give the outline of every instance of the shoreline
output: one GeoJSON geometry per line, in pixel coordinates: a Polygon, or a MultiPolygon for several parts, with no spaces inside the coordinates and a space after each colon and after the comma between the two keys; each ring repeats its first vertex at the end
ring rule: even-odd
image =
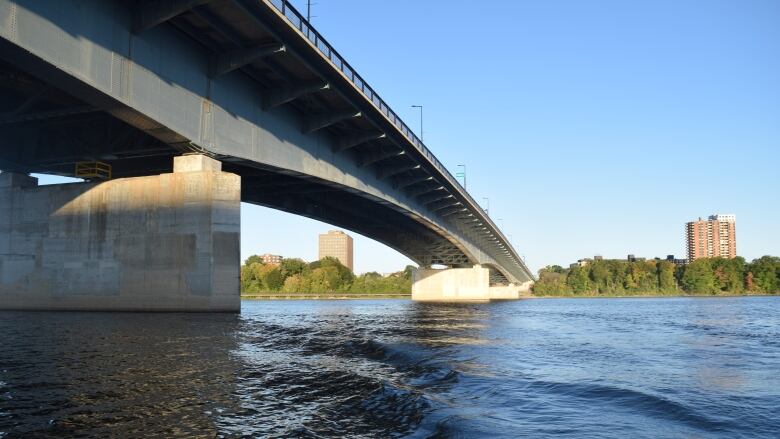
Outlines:
{"type": "Polygon", "coordinates": [[[718,294],[714,295],[708,294],[676,294],[672,295],[656,294],[637,294],[635,295],[537,295],[525,296],[521,298],[542,299],[568,299],[572,298],[592,299],[629,298],[723,298],[746,297],[780,297],[780,294],[718,294]]]}
{"type": "Polygon", "coordinates": [[[367,293],[363,294],[345,293],[259,293],[253,294],[241,295],[241,300],[355,300],[378,299],[394,300],[403,299],[411,299],[411,293],[367,293]]]}

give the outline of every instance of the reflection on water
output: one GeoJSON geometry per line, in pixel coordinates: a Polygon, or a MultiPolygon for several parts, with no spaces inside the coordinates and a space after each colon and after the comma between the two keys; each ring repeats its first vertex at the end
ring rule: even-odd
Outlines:
{"type": "Polygon", "coordinates": [[[780,300],[773,298],[712,299],[541,300],[461,305],[420,304],[404,301],[337,301],[245,302],[242,314],[0,313],[0,437],[156,436],[161,437],[560,437],[745,437],[770,436],[780,430],[774,411],[780,404],[780,300]]]}

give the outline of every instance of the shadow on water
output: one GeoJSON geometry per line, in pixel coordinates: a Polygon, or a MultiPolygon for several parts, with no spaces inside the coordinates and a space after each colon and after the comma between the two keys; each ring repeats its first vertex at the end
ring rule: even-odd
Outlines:
{"type": "Polygon", "coordinates": [[[239,365],[230,353],[235,350],[239,316],[226,314],[37,313],[0,312],[0,331],[3,335],[3,349],[0,353],[0,432],[2,437],[57,437],[88,436],[96,437],[116,435],[138,436],[151,432],[163,436],[215,436],[220,425],[212,414],[237,408],[234,377],[239,365]]]}

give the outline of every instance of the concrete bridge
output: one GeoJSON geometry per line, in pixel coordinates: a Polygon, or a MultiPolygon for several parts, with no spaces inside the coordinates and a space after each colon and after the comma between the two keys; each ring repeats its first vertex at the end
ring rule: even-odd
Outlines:
{"type": "Polygon", "coordinates": [[[412,297],[421,300],[482,300],[513,297],[534,278],[504,234],[448,171],[356,71],[286,0],[0,0],[0,171],[0,288],[0,307],[12,308],[237,310],[238,306],[239,202],[243,201],[302,215],[355,231],[392,247],[419,264],[412,297]],[[26,175],[33,172],[73,176],[76,164],[110,164],[110,179],[99,169],[89,183],[40,187],[26,175]],[[446,265],[450,270],[430,270],[431,265],[446,265]]]}

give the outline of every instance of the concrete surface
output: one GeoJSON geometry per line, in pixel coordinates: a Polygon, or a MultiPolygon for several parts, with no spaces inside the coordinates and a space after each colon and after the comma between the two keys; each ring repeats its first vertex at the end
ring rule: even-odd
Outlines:
{"type": "Polygon", "coordinates": [[[412,292],[412,299],[418,301],[490,301],[489,274],[489,269],[476,265],[471,268],[427,269],[416,269],[413,275],[412,292]]]}
{"type": "Polygon", "coordinates": [[[186,156],[176,160],[178,172],[156,176],[120,179],[101,182],[36,186],[32,177],[8,173],[0,173],[0,309],[148,311],[240,311],[239,279],[240,261],[240,177],[219,171],[219,163],[203,156],[186,156]]]}

